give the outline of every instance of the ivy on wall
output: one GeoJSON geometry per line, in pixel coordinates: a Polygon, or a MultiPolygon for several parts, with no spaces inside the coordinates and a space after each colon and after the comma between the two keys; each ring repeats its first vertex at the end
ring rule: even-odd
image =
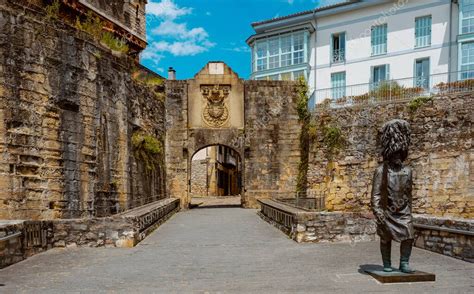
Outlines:
{"type": "Polygon", "coordinates": [[[306,192],[308,183],[307,175],[309,164],[309,155],[310,133],[315,132],[315,130],[310,128],[311,122],[311,114],[308,108],[308,103],[309,99],[308,94],[308,86],[306,81],[304,77],[300,77],[297,82],[297,111],[301,125],[300,144],[300,152],[301,152],[299,165],[298,168],[297,186],[296,188],[297,192],[306,192]]]}
{"type": "Polygon", "coordinates": [[[156,165],[162,161],[164,150],[162,142],[154,136],[147,134],[143,131],[140,130],[133,133],[131,141],[132,142],[133,152],[136,159],[142,161],[148,171],[152,171],[156,169],[156,165]]]}

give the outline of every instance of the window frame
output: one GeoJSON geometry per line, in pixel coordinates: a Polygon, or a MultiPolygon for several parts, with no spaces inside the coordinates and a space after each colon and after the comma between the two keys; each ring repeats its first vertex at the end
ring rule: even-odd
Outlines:
{"type": "Polygon", "coordinates": [[[331,34],[331,44],[330,48],[331,52],[330,58],[331,64],[335,64],[344,63],[346,60],[346,52],[347,44],[346,31],[342,31],[344,32],[340,32],[331,34]],[[342,58],[338,58],[336,61],[335,55],[335,51],[334,46],[335,42],[334,41],[335,37],[339,38],[339,51],[343,47],[342,56],[342,58]],[[342,46],[341,48],[341,36],[343,36],[343,42],[344,46],[342,46]]]}
{"type": "Polygon", "coordinates": [[[337,72],[331,73],[331,99],[334,100],[342,98],[346,96],[347,84],[347,76],[346,71],[339,71],[341,72],[337,72]],[[342,75],[343,79],[341,80],[343,81],[341,86],[334,86],[335,82],[334,77],[338,76],[336,75],[342,75]]]}
{"type": "Polygon", "coordinates": [[[466,0],[461,0],[460,4],[459,5],[460,14],[459,21],[459,34],[469,34],[474,33],[474,31],[474,0],[472,4],[468,4],[471,5],[473,5],[473,9],[472,11],[473,15],[468,17],[464,17],[464,14],[465,12],[463,8],[464,8],[465,4],[464,4],[466,0]],[[467,27],[472,29],[465,32],[464,31],[465,25],[464,27],[463,23],[465,20],[469,20],[469,21],[473,22],[473,24],[472,25],[468,25],[467,27]]]}
{"type": "Polygon", "coordinates": [[[432,25],[433,25],[432,18],[433,20],[432,15],[423,15],[425,16],[420,16],[415,18],[415,46],[414,46],[416,49],[430,47],[432,44],[432,30],[433,32],[432,25]],[[421,29],[424,29],[429,28],[429,33],[428,35],[420,36],[417,34],[419,33],[417,25],[419,21],[424,19],[429,19],[429,26],[421,27],[421,29]],[[427,37],[427,44],[425,44],[422,41],[418,42],[419,39],[423,40],[422,37],[427,37]]]}
{"type": "Polygon", "coordinates": [[[377,56],[386,55],[388,51],[388,24],[387,23],[383,24],[374,26],[371,27],[371,56],[377,56]],[[385,34],[378,34],[380,35],[374,37],[374,32],[376,29],[380,29],[381,28],[385,29],[381,32],[385,34]],[[379,44],[375,44],[374,40],[378,40],[378,38],[382,39],[383,37],[384,41],[384,42],[379,44]],[[376,46],[382,46],[380,47],[384,50],[380,50],[380,52],[375,52],[374,48],[376,48],[376,46]]]}
{"type": "MultiPolygon", "coordinates": [[[[473,61],[472,62],[464,63],[463,61],[464,57],[463,53],[464,49],[463,46],[472,46],[473,48],[469,50],[474,50],[474,41],[467,41],[469,42],[464,42],[460,44],[459,49],[459,57],[460,55],[459,62],[459,80],[461,80],[474,79],[474,53],[472,57],[473,61]],[[464,70],[463,67],[465,66],[473,68],[464,70]],[[464,75],[464,72],[467,72],[467,75],[464,75]]],[[[468,59],[470,59],[468,53],[468,59]]]]}

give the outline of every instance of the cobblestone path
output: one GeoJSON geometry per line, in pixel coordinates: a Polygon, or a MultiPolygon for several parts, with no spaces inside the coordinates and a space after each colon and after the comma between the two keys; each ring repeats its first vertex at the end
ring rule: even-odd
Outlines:
{"type": "Polygon", "coordinates": [[[279,231],[258,218],[256,211],[236,208],[199,209],[178,213],[138,246],[132,249],[55,249],[36,256],[0,271],[0,293],[199,293],[372,293],[376,292],[401,293],[474,293],[473,283],[474,265],[447,257],[418,249],[414,249],[413,264],[416,269],[437,273],[437,281],[433,283],[382,285],[360,271],[360,266],[366,264],[379,264],[378,243],[338,244],[298,244],[288,238],[279,231]]]}

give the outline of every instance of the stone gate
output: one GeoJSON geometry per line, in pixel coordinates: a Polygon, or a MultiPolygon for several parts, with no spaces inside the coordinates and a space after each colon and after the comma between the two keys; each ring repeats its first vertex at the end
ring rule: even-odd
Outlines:
{"type": "Polygon", "coordinates": [[[223,62],[210,62],[191,80],[168,80],[166,87],[166,153],[168,190],[170,197],[180,198],[182,207],[188,207],[190,200],[191,161],[194,154],[202,148],[213,145],[223,145],[232,148],[238,152],[242,160],[242,206],[248,208],[257,207],[257,199],[275,196],[287,197],[294,194],[300,157],[299,144],[299,136],[301,129],[296,110],[297,93],[294,82],[274,81],[244,81],[223,62]]]}

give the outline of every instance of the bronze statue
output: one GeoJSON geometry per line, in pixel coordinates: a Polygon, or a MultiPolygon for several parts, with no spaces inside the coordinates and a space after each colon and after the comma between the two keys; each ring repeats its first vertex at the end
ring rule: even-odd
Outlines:
{"type": "Polygon", "coordinates": [[[399,271],[406,273],[410,273],[414,272],[409,266],[409,260],[412,249],[414,237],[414,230],[412,222],[412,169],[402,163],[407,159],[410,142],[410,136],[411,132],[409,123],[403,120],[396,119],[386,123],[382,129],[381,143],[383,159],[384,161],[376,170],[374,174],[371,201],[372,209],[376,217],[377,225],[377,233],[380,237],[380,246],[383,262],[384,272],[390,272],[393,270],[391,266],[391,241],[394,240],[401,243],[400,252],[400,264],[399,271]]]}

